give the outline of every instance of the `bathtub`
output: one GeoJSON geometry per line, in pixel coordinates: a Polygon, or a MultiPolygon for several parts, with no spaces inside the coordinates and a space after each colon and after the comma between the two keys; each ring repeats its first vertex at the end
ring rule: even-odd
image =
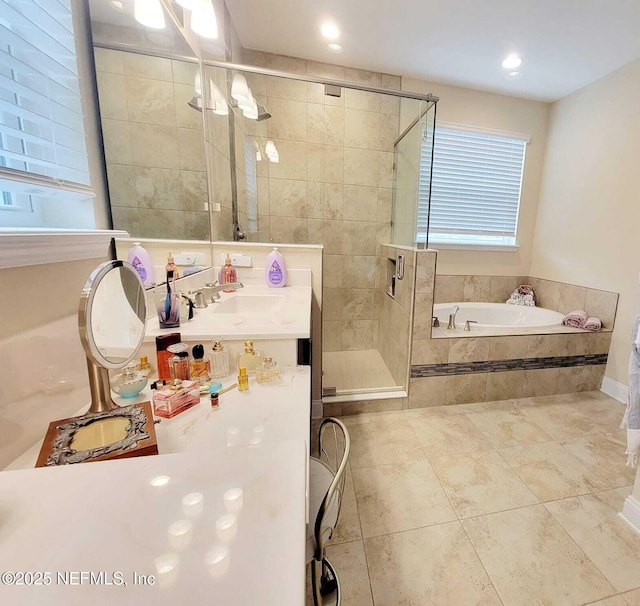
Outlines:
{"type": "Polygon", "coordinates": [[[561,325],[564,315],[559,312],[543,308],[519,306],[503,303],[461,302],[457,303],[446,303],[434,304],[432,315],[438,317],[441,327],[446,329],[453,305],[459,305],[459,310],[456,316],[456,328],[464,328],[465,321],[470,320],[477,321],[477,324],[472,324],[472,328],[540,328],[561,325]]]}

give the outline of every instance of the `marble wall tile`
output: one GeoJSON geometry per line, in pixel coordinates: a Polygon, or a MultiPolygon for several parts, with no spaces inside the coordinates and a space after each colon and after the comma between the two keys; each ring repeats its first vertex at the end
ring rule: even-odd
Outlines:
{"type": "Polygon", "coordinates": [[[342,402],[323,402],[323,418],[338,417],[342,416],[343,412],[342,402]]]}
{"type": "Polygon", "coordinates": [[[271,178],[282,179],[307,180],[307,158],[306,143],[299,141],[275,140],[274,142],[278,150],[280,158],[280,162],[276,164],[272,163],[269,164],[269,175],[271,178]]]}
{"type": "Polygon", "coordinates": [[[459,518],[466,518],[535,504],[539,501],[496,451],[481,451],[477,452],[430,458],[433,468],[459,518]]]}
{"type": "MultiPolygon", "coordinates": [[[[266,86],[265,90],[267,97],[285,100],[306,101],[306,94],[307,88],[305,82],[286,78],[272,77],[264,77],[266,86]]],[[[268,105],[270,112],[274,118],[276,116],[271,109],[272,105],[268,105]]],[[[254,95],[257,93],[254,90],[254,95]]],[[[269,104],[271,101],[269,98],[269,104]]]]}
{"type": "Polygon", "coordinates": [[[170,169],[135,167],[135,184],[140,208],[144,208],[168,210],[183,210],[182,197],[183,186],[182,185],[181,170],[170,169]]]}
{"type": "Polygon", "coordinates": [[[202,240],[210,240],[210,233],[209,216],[208,212],[202,211],[198,212],[186,211],[183,212],[184,226],[184,232],[189,239],[202,240]]]}
{"type": "Polygon", "coordinates": [[[94,54],[96,69],[99,72],[107,72],[115,74],[124,74],[123,59],[123,54],[117,51],[95,47],[94,48],[94,54]]]}
{"type": "Polygon", "coordinates": [[[307,182],[318,182],[322,183],[325,179],[325,162],[326,150],[324,144],[314,143],[309,142],[307,145],[307,182]]]}
{"type": "Polygon", "coordinates": [[[184,215],[183,211],[151,209],[144,209],[139,209],[140,224],[143,231],[156,234],[160,238],[179,239],[184,232],[184,215]]]}
{"type": "Polygon", "coordinates": [[[606,369],[606,365],[593,365],[591,368],[591,377],[590,390],[600,390],[601,388],[606,369]]]}
{"type": "Polygon", "coordinates": [[[381,188],[393,188],[394,184],[394,166],[395,158],[393,152],[388,152],[380,151],[378,155],[378,175],[377,186],[381,188]]]}
{"type": "Polygon", "coordinates": [[[342,274],[342,286],[356,288],[374,288],[375,284],[376,256],[366,256],[346,255],[343,257],[342,274]]]}
{"type": "MultiPolygon", "coordinates": [[[[525,357],[529,358],[533,358],[557,356],[562,356],[566,355],[567,335],[561,334],[556,335],[529,335],[527,338],[527,352],[525,357]]],[[[541,394],[531,394],[534,395],[543,395],[541,394]]]]}
{"type": "Polygon", "coordinates": [[[323,186],[323,218],[329,220],[342,220],[343,216],[344,198],[344,186],[340,184],[335,184],[325,183],[323,186]]]}
{"type": "Polygon", "coordinates": [[[557,310],[564,314],[570,313],[571,311],[578,310],[584,310],[586,306],[586,299],[587,289],[583,287],[562,283],[564,284],[560,284],[560,294],[557,310]]]}
{"type": "Polygon", "coordinates": [[[342,146],[345,144],[345,108],[330,106],[324,105],[324,142],[328,144],[342,146]]]}
{"type": "Polygon", "coordinates": [[[307,221],[307,243],[312,244],[323,244],[324,238],[324,221],[321,219],[313,219],[309,218],[307,221]]]}
{"type": "Polygon", "coordinates": [[[197,129],[203,130],[203,118],[202,113],[198,112],[188,105],[194,93],[193,84],[183,84],[173,83],[174,94],[175,116],[175,122],[178,127],[197,129]]]}
{"type": "Polygon", "coordinates": [[[387,606],[402,604],[413,605],[432,604],[471,604],[487,606],[499,606],[501,601],[476,555],[459,522],[452,522],[364,540],[375,605],[387,606]],[[425,551],[425,544],[431,547],[425,551]]]}
{"type": "Polygon", "coordinates": [[[328,254],[325,249],[323,256],[323,288],[338,288],[342,286],[343,264],[343,260],[342,255],[334,255],[328,254]]]}
{"type": "Polygon", "coordinates": [[[387,95],[380,95],[380,112],[383,114],[390,114],[396,116],[400,116],[400,98],[395,96],[387,95]]]}
{"type": "Polygon", "coordinates": [[[385,89],[394,90],[401,90],[401,77],[394,75],[386,74],[382,73],[381,76],[381,87],[385,89]]]}
{"type": "Polygon", "coordinates": [[[340,184],[345,183],[345,150],[343,147],[334,145],[325,145],[324,166],[324,179],[326,183],[340,184]]]}
{"type": "Polygon", "coordinates": [[[524,378],[524,371],[504,371],[498,372],[488,373],[485,398],[488,401],[504,400],[514,398],[520,398],[522,394],[522,386],[524,378]]]}
{"type": "Polygon", "coordinates": [[[416,256],[416,292],[424,294],[433,294],[434,292],[435,266],[436,262],[436,253],[428,252],[418,252],[416,256]]]}
{"type": "Polygon", "coordinates": [[[323,320],[323,332],[322,339],[323,351],[327,352],[336,351],[341,351],[342,347],[342,321],[329,321],[323,320]]]}
{"type": "Polygon", "coordinates": [[[99,96],[101,119],[113,119],[125,121],[129,119],[125,87],[125,78],[122,74],[97,71],[96,74],[99,96]]]}
{"type": "Polygon", "coordinates": [[[546,508],[562,526],[613,586],[619,591],[626,591],[637,587],[640,574],[640,562],[636,555],[640,550],[640,536],[629,531],[629,526],[617,515],[622,507],[622,498],[614,490],[554,502],[546,504],[546,508]]]}
{"type": "Polygon", "coordinates": [[[492,276],[491,281],[490,302],[497,302],[502,303],[506,302],[510,295],[519,285],[523,283],[523,277],[505,276],[492,276]]]}
{"type": "Polygon", "coordinates": [[[377,188],[377,221],[383,223],[390,223],[391,219],[392,205],[392,189],[388,188],[377,188]]]}
{"type": "Polygon", "coordinates": [[[455,520],[456,516],[429,462],[425,459],[395,464],[353,469],[354,484],[363,537],[367,538],[455,520]]]}
{"type": "Polygon", "coordinates": [[[138,196],[136,188],[135,175],[135,167],[127,165],[115,164],[107,163],[107,175],[109,187],[110,203],[113,206],[126,207],[138,207],[138,196]]]}
{"type": "Polygon", "coordinates": [[[373,340],[373,320],[343,320],[341,329],[342,331],[342,351],[354,350],[371,349],[373,340]]]}
{"type": "Polygon", "coordinates": [[[399,135],[399,120],[397,115],[381,113],[380,115],[380,129],[378,145],[378,150],[393,152],[395,142],[399,135]]]}
{"type": "Polygon", "coordinates": [[[269,189],[270,211],[271,215],[277,217],[307,217],[309,213],[307,198],[307,182],[284,179],[269,179],[269,189]]]}
{"type": "Polygon", "coordinates": [[[464,277],[463,294],[463,298],[460,300],[467,302],[484,302],[490,300],[491,290],[491,276],[484,276],[468,275],[464,277]]]}
{"type": "MultiPolygon", "coordinates": [[[[133,164],[139,166],[182,169],[181,160],[182,144],[176,149],[176,141],[178,141],[178,130],[189,133],[188,129],[176,129],[175,127],[136,123],[129,123],[131,135],[131,147],[133,154],[133,164]]],[[[186,136],[183,141],[185,154],[195,159],[194,165],[183,165],[187,170],[204,170],[204,164],[202,158],[202,153],[196,158],[197,152],[189,147],[195,142],[186,136]]],[[[201,132],[193,131],[196,135],[201,152],[202,146],[201,132]]]]}
{"type": "Polygon", "coordinates": [[[561,284],[558,282],[536,278],[532,278],[531,281],[535,280],[534,284],[532,284],[536,297],[536,304],[541,307],[558,311],[560,302],[560,288],[561,284]]]}
{"type": "MultiPolygon", "coordinates": [[[[307,61],[307,72],[309,75],[326,78],[330,78],[345,81],[345,68],[337,65],[317,62],[313,61],[307,61]]],[[[321,89],[322,85],[320,85],[321,89]]]]}
{"type": "Polygon", "coordinates": [[[375,187],[378,186],[378,152],[364,149],[344,148],[344,184],[362,185],[375,187]]]}
{"type": "Polygon", "coordinates": [[[377,93],[371,93],[354,89],[345,88],[342,92],[344,99],[345,108],[361,110],[372,112],[380,112],[380,101],[381,95],[377,93]]]}
{"type": "Polygon", "coordinates": [[[340,221],[323,221],[323,235],[324,253],[327,255],[341,255],[343,251],[342,248],[342,233],[343,223],[340,221]]]}
{"type": "Polygon", "coordinates": [[[308,213],[309,218],[322,219],[324,216],[323,202],[324,188],[324,183],[308,182],[307,185],[307,191],[308,213]]]}
{"type": "Polygon", "coordinates": [[[592,289],[587,289],[585,304],[585,309],[590,316],[599,317],[603,323],[603,327],[609,329],[613,329],[617,307],[618,297],[617,293],[610,292],[592,289]]]}
{"type": "Polygon", "coordinates": [[[487,360],[489,357],[489,339],[483,338],[459,338],[457,339],[451,339],[449,350],[449,362],[470,362],[487,360]]]}
{"type": "MultiPolygon", "coordinates": [[[[445,303],[462,301],[464,294],[464,276],[437,275],[435,279],[434,303],[445,303]]],[[[419,276],[418,283],[420,284],[421,280],[419,276]]]]}
{"type": "MultiPolygon", "coordinates": [[[[199,68],[197,64],[187,62],[178,60],[171,60],[172,72],[172,78],[175,83],[186,85],[190,85],[192,90],[194,89],[195,76],[199,68]]],[[[217,74],[214,74],[214,82],[217,78],[219,82],[224,80],[225,76],[223,70],[216,70],[217,74]]]]}
{"type": "Polygon", "coordinates": [[[362,84],[367,86],[381,88],[382,75],[381,73],[358,69],[349,68],[345,68],[345,81],[362,84]]]}
{"type": "Polygon", "coordinates": [[[504,360],[524,358],[527,357],[528,336],[515,336],[493,337],[489,337],[489,347],[488,360],[504,360]]]}
{"type": "Polygon", "coordinates": [[[346,221],[374,221],[377,215],[378,195],[377,196],[378,189],[374,187],[370,187],[354,185],[344,185],[344,196],[343,219],[346,221]]]}
{"type": "Polygon", "coordinates": [[[438,406],[442,406],[445,404],[446,384],[447,377],[432,377],[428,378],[411,378],[409,381],[409,397],[408,408],[422,408],[438,406]]]}
{"type": "Polygon", "coordinates": [[[474,374],[451,376],[446,377],[446,386],[445,405],[458,404],[462,404],[472,402],[481,402],[485,401],[486,393],[487,373],[478,373],[474,374]]]}
{"type": "Polygon", "coordinates": [[[202,131],[197,129],[192,129],[178,128],[178,143],[180,159],[180,168],[185,170],[206,171],[204,151],[204,146],[202,138],[202,131]]]}
{"type": "Polygon", "coordinates": [[[583,604],[612,595],[615,591],[584,553],[542,505],[534,505],[465,520],[462,523],[484,566],[491,578],[504,603],[515,605],[526,604],[583,604]],[[501,549],[494,549],[497,544],[501,545],[501,549]]]}
{"type": "Polygon", "coordinates": [[[431,294],[423,293],[416,293],[414,305],[413,328],[413,339],[417,340],[424,339],[428,339],[431,337],[433,305],[433,298],[431,294]]]}
{"type": "Polygon", "coordinates": [[[598,333],[590,333],[585,333],[569,334],[565,335],[565,351],[564,355],[582,355],[594,353],[597,348],[598,333]]]}
{"type": "Polygon", "coordinates": [[[306,60],[288,56],[268,53],[265,53],[265,66],[272,69],[296,73],[299,74],[307,74],[307,64],[306,60]]]}
{"type": "Polygon", "coordinates": [[[342,289],[342,314],[341,319],[346,320],[368,320],[373,319],[374,313],[373,298],[373,289],[342,289]]]}
{"type": "Polygon", "coordinates": [[[116,163],[128,165],[133,165],[133,154],[130,123],[124,121],[108,119],[102,119],[102,130],[106,161],[109,163],[116,163]]]}
{"type": "Polygon", "coordinates": [[[318,103],[306,103],[307,120],[306,133],[307,141],[311,143],[325,143],[324,106],[318,103]]]}
{"type": "Polygon", "coordinates": [[[267,124],[269,138],[300,141],[307,141],[307,109],[308,105],[302,101],[295,101],[287,99],[279,99],[270,97],[267,99],[269,111],[272,115],[267,124]]]}
{"type": "Polygon", "coordinates": [[[376,227],[375,223],[368,222],[344,221],[342,230],[343,242],[342,246],[344,255],[376,255],[376,240],[371,237],[373,232],[375,233],[376,227]]]}
{"type": "Polygon", "coordinates": [[[404,404],[405,398],[386,398],[388,399],[368,400],[362,400],[343,403],[343,415],[360,415],[369,413],[390,412],[401,410],[405,408],[404,404]]]}
{"type": "Polygon", "coordinates": [[[323,321],[340,320],[342,319],[343,300],[343,294],[344,290],[340,288],[325,288],[323,290],[323,300],[322,315],[323,321]]]}
{"type": "Polygon", "coordinates": [[[173,83],[145,78],[125,76],[126,101],[129,119],[134,122],[141,122],[149,124],[158,124],[172,126],[176,125],[176,108],[173,83]]]}
{"type": "Polygon", "coordinates": [[[612,335],[612,332],[599,332],[596,336],[596,342],[593,353],[600,354],[609,353],[612,335]]]}
{"type": "Polygon", "coordinates": [[[549,395],[555,394],[557,389],[559,369],[557,368],[548,369],[528,370],[524,371],[524,380],[523,380],[521,397],[527,397],[549,395]]]}
{"type": "Polygon", "coordinates": [[[111,210],[114,227],[114,229],[126,229],[139,234],[143,235],[149,232],[146,225],[142,226],[140,218],[139,208],[113,206],[111,210]]]}
{"type": "Polygon", "coordinates": [[[380,114],[376,112],[370,112],[346,108],[345,113],[344,146],[372,150],[378,150],[380,135],[380,114]]]}
{"type": "Polygon", "coordinates": [[[173,81],[173,72],[171,60],[162,58],[132,53],[122,53],[123,70],[125,75],[143,78],[166,81],[170,82],[173,81]]]}
{"type": "Polygon", "coordinates": [[[411,361],[412,365],[421,364],[446,364],[449,360],[449,347],[452,339],[430,339],[418,340],[414,339],[412,345],[411,361]]]}

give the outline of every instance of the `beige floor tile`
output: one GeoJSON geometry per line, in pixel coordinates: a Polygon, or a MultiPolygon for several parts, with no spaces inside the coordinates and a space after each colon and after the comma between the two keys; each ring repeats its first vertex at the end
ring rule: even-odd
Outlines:
{"type": "Polygon", "coordinates": [[[452,505],[459,517],[463,518],[495,512],[538,503],[537,499],[528,488],[496,451],[479,452],[432,458],[430,462],[452,505]]]}
{"type": "Polygon", "coordinates": [[[448,523],[364,540],[374,599],[376,606],[408,606],[501,605],[499,599],[459,522],[448,523]]]}
{"type": "Polygon", "coordinates": [[[590,467],[592,471],[591,477],[604,489],[622,487],[633,483],[635,479],[635,469],[626,466],[626,433],[619,430],[616,434],[596,435],[562,442],[563,446],[575,457],[590,467]]]}
{"type": "Polygon", "coordinates": [[[424,460],[357,469],[353,471],[355,491],[363,534],[365,538],[456,520],[456,515],[428,461],[424,460]]]}
{"type": "Polygon", "coordinates": [[[622,597],[625,601],[626,605],[631,606],[640,606],[640,589],[622,594],[622,597]]]}
{"type": "Polygon", "coordinates": [[[347,469],[344,495],[340,512],[338,523],[333,533],[330,544],[343,543],[358,540],[362,538],[360,523],[356,501],[351,470],[347,469]]]}
{"type": "Polygon", "coordinates": [[[466,414],[449,414],[445,413],[410,417],[409,422],[415,433],[427,456],[438,456],[483,450],[491,448],[491,442],[471,421],[466,414]]]}
{"type": "Polygon", "coordinates": [[[382,413],[366,415],[359,415],[342,417],[347,426],[351,439],[350,465],[352,470],[363,467],[396,463],[422,459],[426,457],[416,436],[408,421],[403,417],[401,412],[394,413],[382,413]]]}
{"type": "Polygon", "coordinates": [[[619,488],[615,490],[624,498],[632,494],[633,489],[633,485],[628,485],[630,486],[626,486],[619,488]]]}
{"type": "Polygon", "coordinates": [[[467,414],[477,428],[488,437],[494,448],[501,448],[523,444],[551,441],[553,438],[520,410],[495,410],[484,412],[467,414]]]}
{"type": "Polygon", "coordinates": [[[527,485],[540,501],[547,501],[571,497],[606,489],[598,478],[592,477],[592,468],[566,450],[559,442],[548,442],[540,444],[532,444],[500,450],[500,453],[510,466],[527,485]]]}
{"type": "Polygon", "coordinates": [[[627,606],[627,602],[623,598],[622,596],[616,595],[618,596],[613,596],[609,598],[605,598],[605,599],[590,603],[589,606],[627,606]]]}
{"type": "Polygon", "coordinates": [[[605,578],[562,528],[542,505],[527,507],[464,520],[463,524],[484,566],[492,580],[505,606],[524,604],[543,604],[554,606],[583,604],[613,595],[615,591],[605,578]]]}
{"type": "Polygon", "coordinates": [[[335,386],[339,393],[345,390],[355,390],[365,388],[371,388],[394,387],[396,383],[378,351],[374,350],[359,350],[353,351],[323,352],[323,385],[328,386],[335,386]]]}
{"type": "Polygon", "coordinates": [[[366,606],[373,605],[364,548],[362,541],[357,541],[336,545],[327,546],[326,555],[336,571],[340,584],[342,593],[341,602],[346,606],[366,606]]]}
{"type": "Polygon", "coordinates": [[[627,523],[618,516],[618,512],[622,510],[623,498],[613,490],[554,502],[544,505],[549,511],[618,591],[625,591],[638,588],[640,584],[640,535],[631,531],[627,523]]]}

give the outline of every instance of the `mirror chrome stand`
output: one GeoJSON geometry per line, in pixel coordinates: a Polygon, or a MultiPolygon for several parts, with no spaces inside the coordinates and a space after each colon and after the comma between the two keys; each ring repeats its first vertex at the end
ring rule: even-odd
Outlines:
{"type": "Polygon", "coordinates": [[[113,400],[111,396],[109,376],[107,369],[95,363],[87,357],[87,362],[90,388],[91,398],[91,404],[87,414],[104,412],[120,408],[113,400]]]}

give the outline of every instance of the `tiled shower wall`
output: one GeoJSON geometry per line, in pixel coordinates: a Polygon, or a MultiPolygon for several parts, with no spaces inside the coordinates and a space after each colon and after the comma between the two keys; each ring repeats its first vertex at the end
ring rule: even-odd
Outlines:
{"type": "Polygon", "coordinates": [[[111,50],[95,48],[98,90],[111,205],[115,228],[124,229],[136,237],[209,240],[209,217],[206,208],[207,196],[202,115],[187,104],[194,94],[194,76],[198,68],[196,64],[111,50]]]}
{"type": "MultiPolygon", "coordinates": [[[[393,177],[393,148],[399,126],[399,98],[343,88],[341,97],[325,96],[323,85],[246,73],[248,83],[257,99],[272,115],[271,119],[259,122],[248,121],[245,125],[247,135],[254,137],[263,151],[267,140],[272,138],[279,152],[281,162],[274,164],[264,161],[258,163],[258,207],[259,231],[248,235],[250,241],[324,244],[323,301],[323,351],[371,349],[375,346],[377,310],[374,303],[380,243],[389,242],[393,177]]],[[[352,69],[293,58],[245,50],[242,57],[245,64],[360,83],[385,88],[400,89],[400,77],[352,69]]]]}

